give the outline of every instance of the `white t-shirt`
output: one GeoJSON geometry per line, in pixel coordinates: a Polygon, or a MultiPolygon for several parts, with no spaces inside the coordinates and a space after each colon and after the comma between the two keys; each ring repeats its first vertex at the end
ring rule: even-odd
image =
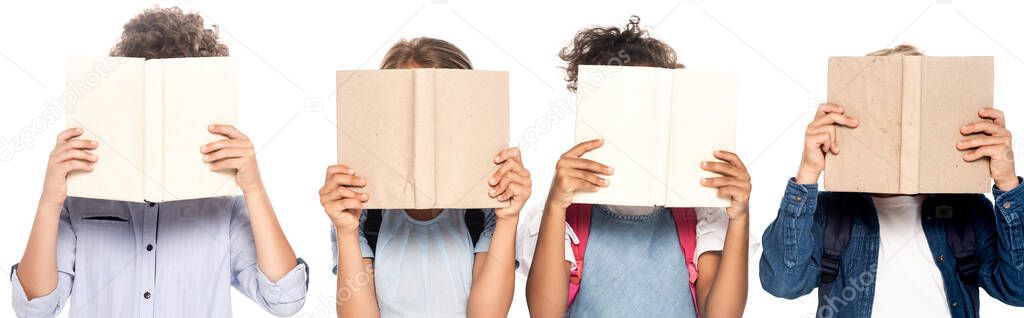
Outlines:
{"type": "MultiPolygon", "coordinates": [[[[728,224],[728,217],[724,208],[695,208],[698,219],[696,227],[696,236],[697,240],[695,250],[694,261],[695,265],[699,256],[708,251],[722,251],[728,224]]],[[[524,276],[528,276],[535,251],[539,233],[542,213],[525,213],[521,228],[517,232],[517,245],[516,258],[519,264],[517,271],[524,276]]],[[[571,248],[573,243],[578,241],[572,229],[566,223],[565,250],[565,260],[572,263],[571,268],[575,269],[575,258],[571,248]]],[[[611,206],[610,209],[622,214],[650,213],[654,207],[625,207],[611,206]]]]}
{"type": "Polygon", "coordinates": [[[950,317],[941,274],[933,259],[921,222],[921,206],[924,199],[924,195],[910,196],[903,195],[884,198],[872,197],[878,215],[880,240],[875,291],[872,314],[873,317],[950,317]]]}

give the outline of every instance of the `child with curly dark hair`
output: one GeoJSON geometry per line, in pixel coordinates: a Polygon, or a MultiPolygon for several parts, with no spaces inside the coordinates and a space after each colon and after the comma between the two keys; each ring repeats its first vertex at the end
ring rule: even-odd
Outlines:
{"type": "MultiPolygon", "coordinates": [[[[724,162],[704,162],[701,167],[723,176],[702,180],[703,185],[719,189],[719,196],[732,198],[730,208],[678,208],[572,204],[572,197],[576,191],[593,192],[609,185],[605,176],[613,174],[612,167],[586,159],[582,155],[603,145],[603,140],[593,140],[578,144],[560,157],[541,221],[526,291],[532,317],[740,317],[744,309],[747,290],[748,201],[750,189],[750,177],[737,155],[720,150],[714,155],[724,162]]],[[[673,49],[663,42],[650,36],[639,25],[639,18],[633,16],[626,27],[596,27],[578,31],[570,46],[561,49],[560,56],[566,63],[568,90],[577,91],[579,65],[610,65],[682,68],[673,49]]]]}
{"type": "MultiPolygon", "coordinates": [[[[296,257],[278,222],[261,179],[252,142],[241,132],[231,125],[210,125],[209,132],[226,138],[206,145],[196,145],[195,159],[207,162],[212,170],[232,171],[243,195],[151,203],[142,203],[67,197],[67,177],[69,173],[92,171],[94,163],[101,159],[91,152],[100,145],[95,141],[77,138],[83,134],[83,128],[71,128],[60,133],[49,159],[42,193],[26,249],[19,264],[11,270],[13,305],[18,317],[55,317],[69,304],[72,317],[231,317],[230,291],[232,286],[268,311],[279,316],[291,316],[302,308],[307,290],[307,270],[304,262],[296,257]]],[[[152,8],[144,11],[124,25],[122,38],[109,55],[149,59],[228,56],[228,48],[219,41],[215,30],[205,29],[202,16],[175,8],[152,8]]]]}

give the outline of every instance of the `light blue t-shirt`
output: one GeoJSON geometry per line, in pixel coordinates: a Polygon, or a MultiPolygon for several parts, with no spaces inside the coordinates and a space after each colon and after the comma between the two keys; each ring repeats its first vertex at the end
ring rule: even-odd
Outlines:
{"type": "Polygon", "coordinates": [[[670,209],[662,208],[645,215],[624,215],[613,212],[604,205],[593,205],[589,235],[585,256],[580,290],[566,314],[571,317],[696,317],[689,284],[689,276],[670,209]]]}
{"type": "MultiPolygon", "coordinates": [[[[485,226],[475,246],[471,243],[471,237],[465,222],[465,209],[446,209],[435,218],[425,221],[413,219],[403,210],[384,210],[375,250],[371,250],[362,232],[362,225],[367,217],[365,213],[361,216],[360,237],[360,248],[363,257],[374,258],[374,281],[381,317],[465,317],[471,285],[475,253],[488,252],[497,217],[492,209],[485,209],[485,226]]],[[[337,271],[337,242],[333,225],[331,234],[334,265],[332,270],[337,271]]]]}

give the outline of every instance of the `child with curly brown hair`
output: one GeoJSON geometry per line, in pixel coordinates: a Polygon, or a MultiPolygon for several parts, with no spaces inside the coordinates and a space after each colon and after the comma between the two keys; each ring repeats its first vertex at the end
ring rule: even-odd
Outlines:
{"type": "MultiPolygon", "coordinates": [[[[572,204],[572,197],[576,191],[593,192],[609,185],[605,177],[613,173],[612,167],[580,157],[586,153],[603,146],[603,139],[579,143],[560,157],[541,221],[527,284],[527,299],[532,317],[741,317],[745,305],[747,286],[748,201],[750,189],[750,177],[738,156],[727,151],[718,151],[713,155],[724,162],[703,162],[702,168],[723,176],[702,180],[704,186],[718,188],[719,196],[731,198],[730,208],[678,208],[572,204]]],[[[577,89],[578,66],[583,65],[613,65],[682,68],[673,49],[663,42],[650,36],[639,25],[639,19],[634,16],[626,27],[594,27],[578,32],[570,46],[563,49],[560,56],[566,63],[568,87],[572,92],[577,89]]]]}
{"type": "MultiPolygon", "coordinates": [[[[153,203],[141,203],[67,197],[67,177],[68,173],[93,171],[93,165],[99,158],[90,151],[100,146],[96,141],[77,138],[83,134],[83,128],[72,128],[60,133],[49,159],[42,193],[26,249],[20,263],[11,270],[13,308],[19,317],[55,317],[70,303],[70,317],[231,317],[230,291],[232,286],[271,313],[280,316],[294,315],[303,305],[307,289],[307,270],[303,261],[297,258],[282,231],[260,177],[253,146],[247,136],[231,125],[210,125],[209,132],[226,138],[206,145],[196,145],[195,159],[207,162],[212,170],[232,171],[243,195],[153,203]]],[[[175,8],[152,8],[144,11],[125,24],[121,39],[110,52],[111,56],[144,58],[149,59],[228,56],[228,48],[218,40],[217,31],[205,28],[202,16],[175,8]]]]}

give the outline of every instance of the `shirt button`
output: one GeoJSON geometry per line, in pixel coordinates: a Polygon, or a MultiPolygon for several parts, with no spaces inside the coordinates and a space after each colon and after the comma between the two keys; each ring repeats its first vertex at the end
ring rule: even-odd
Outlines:
{"type": "Polygon", "coordinates": [[[795,196],[795,198],[794,198],[796,202],[800,202],[802,201],[802,197],[800,196],[795,196]]]}
{"type": "Polygon", "coordinates": [[[943,263],[945,259],[943,254],[938,257],[938,262],[941,263],[943,263]]]}
{"type": "Polygon", "coordinates": [[[958,303],[957,302],[953,302],[952,305],[953,309],[954,308],[958,307],[958,303]]]}
{"type": "Polygon", "coordinates": [[[147,291],[147,293],[146,291],[143,295],[143,297],[146,299],[150,299],[151,297],[151,293],[147,291]]]}
{"type": "Polygon", "coordinates": [[[1008,201],[1006,202],[1004,202],[1002,206],[1003,206],[1004,209],[1010,209],[1012,205],[1012,202],[1008,201]]]}
{"type": "Polygon", "coordinates": [[[153,249],[153,245],[151,244],[147,244],[146,249],[145,247],[146,251],[152,251],[153,249]]]}
{"type": "Polygon", "coordinates": [[[149,207],[153,207],[157,204],[154,202],[147,202],[147,204],[149,207]]]}

